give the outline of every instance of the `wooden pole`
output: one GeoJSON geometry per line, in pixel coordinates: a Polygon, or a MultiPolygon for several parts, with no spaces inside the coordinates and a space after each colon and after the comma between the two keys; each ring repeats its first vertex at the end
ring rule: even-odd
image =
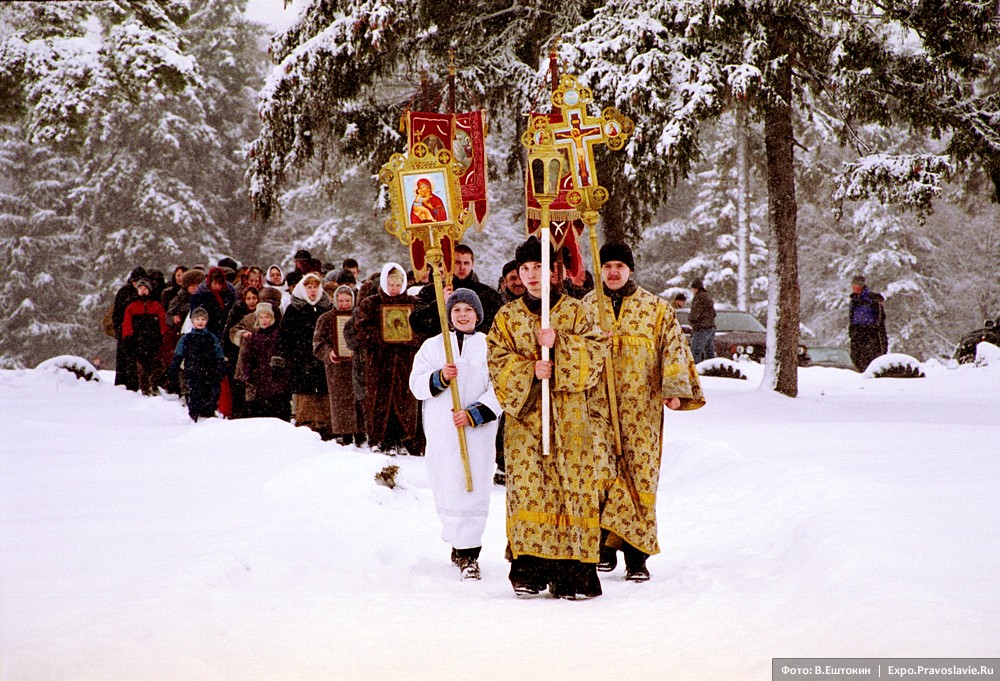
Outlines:
{"type": "MultiPolygon", "coordinates": [[[[551,269],[550,227],[549,204],[541,202],[541,210],[540,239],[541,243],[542,272],[541,329],[550,329],[550,303],[551,269]]],[[[542,379],[541,386],[542,414],[542,453],[544,457],[550,455],[550,407],[549,379],[542,379]]],[[[549,347],[541,346],[541,361],[550,361],[549,347]]]]}
{"type": "MultiPolygon", "coordinates": [[[[623,450],[614,369],[611,351],[605,357],[605,372],[614,437],[615,452],[618,469],[638,514],[641,503],[638,492],[630,471],[625,467],[622,456],[623,450]]],[[[605,307],[606,297],[604,293],[596,226],[600,215],[588,206],[581,216],[589,229],[590,247],[595,278],[595,292],[597,303],[599,323],[603,332],[612,332],[605,307]]]]}
{"type": "MultiPolygon", "coordinates": [[[[427,261],[434,267],[434,281],[435,293],[446,359],[447,364],[454,363],[454,356],[451,343],[449,324],[445,299],[443,281],[444,275],[443,254],[434,232],[430,229],[432,246],[427,252],[427,261]]],[[[458,427],[457,431],[460,453],[462,460],[466,481],[466,488],[468,492],[473,492],[473,481],[464,427],[458,427]]],[[[458,376],[449,382],[449,387],[452,399],[453,409],[456,413],[462,409],[458,386],[458,376]]]]}

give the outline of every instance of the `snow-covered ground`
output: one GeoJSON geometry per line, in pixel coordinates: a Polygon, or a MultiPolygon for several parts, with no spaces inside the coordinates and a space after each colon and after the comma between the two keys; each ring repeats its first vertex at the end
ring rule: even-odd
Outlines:
{"type": "Polygon", "coordinates": [[[318,679],[769,679],[772,656],[932,657],[997,656],[1000,651],[1000,359],[995,352],[988,367],[924,365],[924,379],[875,379],[839,369],[804,368],[796,400],[756,389],[762,372],[750,365],[748,381],[704,378],[708,405],[698,412],[668,413],[659,509],[663,553],[650,559],[650,583],[624,583],[621,569],[602,576],[604,596],[589,602],[514,598],[505,575],[503,487],[494,488],[479,582],[461,582],[440,536],[422,458],[386,457],[321,441],[309,432],[272,420],[190,422],[179,401],[144,397],[103,382],[85,382],[58,368],[0,372],[0,676],[5,681],[65,680],[318,679]],[[398,488],[376,486],[373,476],[390,462],[400,466],[398,488]]]}

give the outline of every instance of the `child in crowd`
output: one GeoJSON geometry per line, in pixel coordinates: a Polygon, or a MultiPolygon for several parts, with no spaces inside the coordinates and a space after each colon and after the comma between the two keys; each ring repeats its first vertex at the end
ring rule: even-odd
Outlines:
{"type": "Polygon", "coordinates": [[[244,331],[241,340],[239,355],[236,367],[236,378],[245,384],[247,417],[272,417],[290,421],[291,415],[291,397],[284,371],[275,370],[271,365],[278,337],[278,326],[275,322],[275,310],[270,302],[260,302],[255,306],[256,328],[252,331],[244,331]]]}
{"type": "Polygon", "coordinates": [[[204,308],[198,307],[191,312],[190,316],[193,330],[182,336],[178,343],[170,369],[171,376],[176,376],[183,363],[185,392],[189,416],[195,421],[202,418],[215,416],[220,392],[221,383],[226,371],[225,360],[221,343],[207,328],[210,314],[204,308]]]}
{"type": "Polygon", "coordinates": [[[475,330],[483,320],[483,309],[477,295],[469,289],[459,288],[450,295],[447,302],[453,361],[447,362],[442,334],[434,336],[423,343],[414,360],[408,386],[415,397],[423,402],[423,431],[436,435],[427,441],[427,471],[438,514],[443,524],[442,538],[452,545],[452,561],[460,568],[463,579],[480,579],[480,571],[478,563],[489,507],[495,461],[495,440],[498,415],[501,411],[491,383],[487,362],[486,335],[475,330]],[[464,427],[473,486],[471,493],[467,490],[464,465],[459,452],[458,427],[464,427]],[[454,411],[450,384],[457,381],[462,411],[454,411]]]}

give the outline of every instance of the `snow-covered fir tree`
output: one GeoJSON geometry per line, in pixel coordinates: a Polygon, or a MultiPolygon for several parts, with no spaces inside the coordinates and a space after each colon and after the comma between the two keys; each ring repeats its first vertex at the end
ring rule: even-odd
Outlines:
{"type": "Polygon", "coordinates": [[[46,357],[62,354],[74,335],[86,326],[87,317],[79,312],[79,257],[80,241],[67,197],[78,176],[78,169],[71,158],[58,155],[45,143],[32,144],[26,141],[22,130],[10,125],[0,126],[0,259],[5,265],[0,287],[0,323],[3,329],[3,346],[0,352],[0,367],[8,368],[21,365],[25,357],[46,357]]]}

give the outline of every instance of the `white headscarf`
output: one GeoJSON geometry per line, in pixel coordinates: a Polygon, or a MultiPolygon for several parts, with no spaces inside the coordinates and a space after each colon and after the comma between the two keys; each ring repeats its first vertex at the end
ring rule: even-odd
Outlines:
{"type": "Polygon", "coordinates": [[[313,306],[319,303],[325,294],[325,292],[322,287],[323,281],[321,277],[315,273],[308,273],[297,283],[292,293],[293,297],[298,298],[313,306]],[[319,284],[318,294],[315,299],[310,299],[304,283],[309,279],[313,279],[319,284]]]}
{"type": "Polygon", "coordinates": [[[380,286],[381,290],[390,296],[387,286],[387,279],[389,272],[395,269],[399,271],[403,279],[403,286],[405,291],[407,279],[405,270],[397,263],[393,262],[389,262],[384,264],[381,270],[380,281],[380,286]]]}

